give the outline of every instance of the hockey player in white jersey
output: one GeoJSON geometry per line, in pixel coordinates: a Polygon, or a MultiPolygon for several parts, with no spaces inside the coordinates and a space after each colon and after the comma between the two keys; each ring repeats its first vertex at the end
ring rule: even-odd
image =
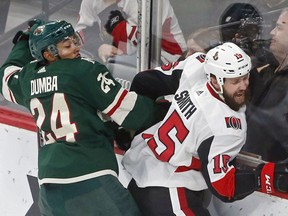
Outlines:
{"type": "Polygon", "coordinates": [[[277,191],[288,192],[287,165],[270,163],[259,165],[255,171],[237,170],[233,164],[245,141],[246,137],[245,104],[247,99],[247,95],[251,65],[250,57],[234,43],[225,43],[210,50],[207,54],[201,53],[194,54],[180,64],[185,64],[181,75],[179,87],[174,96],[169,110],[163,121],[140,133],[132,140],[131,148],[124,154],[123,165],[132,177],[128,187],[143,214],[148,216],[171,215],[211,215],[203,203],[204,192],[208,190],[223,201],[230,202],[241,199],[252,193],[256,190],[260,190],[266,193],[277,191]]]}
{"type": "MultiPolygon", "coordinates": [[[[138,16],[138,6],[140,3],[136,0],[82,0],[81,7],[79,13],[79,19],[75,28],[77,32],[80,31],[84,39],[84,47],[90,51],[93,51],[90,49],[95,49],[94,52],[98,53],[101,60],[105,61],[110,57],[120,54],[124,54],[131,55],[136,53],[137,49],[137,40],[138,34],[137,30],[138,16]],[[100,30],[100,37],[96,33],[100,30]],[[113,39],[111,41],[111,35],[113,39]],[[101,37],[101,43],[99,41],[101,37]]],[[[162,46],[161,53],[161,60],[163,63],[174,62],[179,58],[186,49],[186,42],[176,16],[169,0],[163,0],[163,7],[161,12],[162,16],[162,38],[161,42],[162,46]]]]}

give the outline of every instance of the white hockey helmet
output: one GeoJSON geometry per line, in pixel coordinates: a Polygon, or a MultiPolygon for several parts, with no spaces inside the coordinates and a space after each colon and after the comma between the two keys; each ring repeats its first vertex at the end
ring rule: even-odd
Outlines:
{"type": "Polygon", "coordinates": [[[206,55],[204,66],[204,70],[206,74],[209,81],[211,80],[211,73],[215,76],[219,85],[221,89],[220,93],[223,93],[223,89],[222,87],[224,83],[224,78],[235,78],[243,76],[250,72],[251,68],[251,60],[249,56],[239,47],[235,44],[231,42],[227,42],[214,48],[208,51],[206,55]]]}

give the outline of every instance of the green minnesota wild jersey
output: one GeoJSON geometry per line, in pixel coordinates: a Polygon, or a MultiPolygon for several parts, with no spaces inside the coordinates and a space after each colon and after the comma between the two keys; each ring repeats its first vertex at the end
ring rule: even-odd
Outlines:
{"type": "Polygon", "coordinates": [[[113,78],[105,66],[90,59],[83,58],[59,60],[48,65],[41,65],[37,62],[32,60],[29,50],[27,41],[20,41],[14,47],[8,58],[0,70],[2,95],[9,101],[25,106],[30,110],[38,127],[42,133],[44,142],[40,148],[38,157],[39,179],[40,184],[47,183],[72,183],[108,174],[117,175],[118,167],[113,145],[113,130],[111,120],[121,126],[135,130],[151,125],[158,114],[158,109],[150,99],[139,96],[133,92],[128,92],[113,78]]]}

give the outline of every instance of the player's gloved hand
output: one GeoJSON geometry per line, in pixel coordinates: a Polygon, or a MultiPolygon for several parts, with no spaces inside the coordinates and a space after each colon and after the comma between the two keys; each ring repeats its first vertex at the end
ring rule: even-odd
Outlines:
{"type": "Polygon", "coordinates": [[[107,33],[112,34],[113,31],[116,26],[120,23],[125,20],[124,16],[122,14],[119,10],[114,10],[110,12],[110,15],[107,22],[104,26],[107,32],[107,33]]]}
{"type": "Polygon", "coordinates": [[[164,95],[159,97],[155,100],[156,104],[157,104],[161,106],[166,112],[167,113],[171,105],[172,101],[174,97],[174,95],[164,95]]]}
{"type": "Polygon", "coordinates": [[[27,30],[23,31],[18,31],[14,37],[12,41],[14,45],[15,44],[19,41],[22,40],[28,40],[29,38],[29,37],[38,26],[45,24],[45,21],[44,21],[40,19],[32,19],[34,20],[29,20],[27,24],[28,26],[27,30]]]}
{"type": "Polygon", "coordinates": [[[257,167],[256,172],[258,172],[257,178],[258,182],[259,189],[260,189],[264,192],[270,194],[276,192],[274,191],[283,192],[288,192],[288,164],[286,163],[267,163],[265,164],[261,164],[257,167]]]}
{"type": "Polygon", "coordinates": [[[126,151],[130,148],[131,144],[132,138],[130,131],[127,130],[121,127],[120,127],[116,130],[115,135],[115,137],[114,137],[116,144],[120,150],[126,151]]]}
{"type": "Polygon", "coordinates": [[[157,98],[156,97],[155,103],[161,108],[162,112],[159,114],[158,119],[159,121],[164,119],[164,118],[168,111],[171,105],[172,101],[174,97],[174,95],[172,94],[170,95],[164,95],[157,98]]]}

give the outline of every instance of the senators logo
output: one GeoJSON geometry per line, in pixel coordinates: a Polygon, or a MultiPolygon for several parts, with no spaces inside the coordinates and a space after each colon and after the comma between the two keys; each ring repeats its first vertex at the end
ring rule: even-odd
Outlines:
{"type": "Polygon", "coordinates": [[[213,58],[216,62],[219,58],[218,51],[214,54],[213,58]]]}
{"type": "Polygon", "coordinates": [[[240,119],[233,116],[229,117],[225,117],[225,120],[227,128],[240,129],[242,129],[241,121],[240,119]]]}
{"type": "Polygon", "coordinates": [[[161,66],[161,69],[164,71],[168,71],[172,69],[173,68],[174,69],[179,63],[179,61],[175,61],[177,62],[168,63],[161,66]]]}

